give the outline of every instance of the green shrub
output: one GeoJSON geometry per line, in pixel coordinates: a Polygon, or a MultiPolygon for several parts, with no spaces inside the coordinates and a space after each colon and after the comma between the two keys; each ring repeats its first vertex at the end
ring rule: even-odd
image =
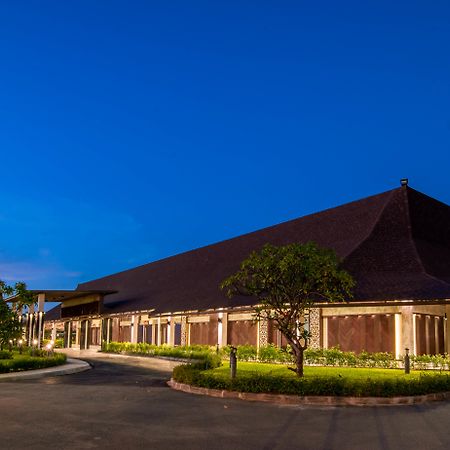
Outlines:
{"type": "Polygon", "coordinates": [[[296,378],[281,377],[268,374],[254,374],[250,377],[238,377],[232,380],[227,376],[218,376],[210,372],[205,372],[189,365],[187,366],[179,366],[174,369],[173,378],[179,382],[212,389],[257,393],[268,393],[305,396],[307,395],[322,396],[390,397],[395,396],[419,395],[440,392],[450,391],[450,375],[437,373],[429,375],[425,374],[416,379],[400,378],[376,379],[358,379],[332,376],[296,378]]]}
{"type": "Polygon", "coordinates": [[[5,360],[0,361],[0,373],[5,373],[29,370],[36,369],[40,369],[60,365],[66,363],[66,355],[61,353],[57,353],[49,357],[44,357],[38,356],[32,357],[26,354],[20,355],[15,355],[13,359],[5,360]]]}
{"type": "Polygon", "coordinates": [[[197,368],[201,368],[206,369],[218,367],[221,363],[221,355],[216,352],[216,347],[203,345],[183,346],[172,347],[167,345],[157,346],[152,344],[142,343],[133,344],[131,343],[125,343],[111,342],[103,345],[102,350],[106,352],[125,354],[131,354],[145,356],[159,356],[184,359],[194,362],[197,368]]]}
{"type": "Polygon", "coordinates": [[[12,352],[8,351],[0,350],[0,360],[3,360],[12,359],[13,355],[12,352]]]}
{"type": "Polygon", "coordinates": [[[292,355],[289,348],[280,348],[273,344],[268,344],[268,345],[260,347],[259,352],[258,360],[262,362],[281,363],[288,363],[292,362],[292,355]]]}

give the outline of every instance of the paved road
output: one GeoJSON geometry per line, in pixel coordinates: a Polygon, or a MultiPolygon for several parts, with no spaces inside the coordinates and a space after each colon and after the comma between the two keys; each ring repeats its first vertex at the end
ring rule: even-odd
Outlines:
{"type": "Polygon", "coordinates": [[[174,363],[165,361],[101,357],[95,357],[90,361],[94,368],[86,372],[36,381],[2,382],[0,386],[0,449],[123,449],[288,449],[450,449],[450,403],[435,403],[424,406],[359,408],[355,407],[294,407],[209,398],[172,391],[165,384],[174,363]]]}

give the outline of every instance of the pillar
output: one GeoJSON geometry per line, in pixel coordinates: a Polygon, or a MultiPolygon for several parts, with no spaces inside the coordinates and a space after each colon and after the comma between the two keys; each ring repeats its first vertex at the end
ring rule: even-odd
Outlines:
{"type": "Polygon", "coordinates": [[[228,339],[227,335],[228,327],[228,313],[223,313],[222,320],[222,338],[220,343],[219,341],[219,345],[222,347],[226,347],[228,344],[228,339]]]}
{"type": "Polygon", "coordinates": [[[450,305],[446,305],[445,307],[444,324],[444,345],[445,351],[446,353],[450,353],[450,305]]]}
{"type": "Polygon", "coordinates": [[[257,349],[259,352],[259,348],[267,345],[268,343],[268,321],[266,318],[262,318],[258,320],[257,325],[257,349]]]}
{"type": "Polygon", "coordinates": [[[173,318],[169,316],[168,318],[167,327],[167,344],[173,346],[174,344],[174,338],[175,324],[173,318]]]}
{"type": "Polygon", "coordinates": [[[159,316],[157,319],[157,331],[156,329],[157,335],[157,345],[160,346],[161,344],[161,319],[159,316]]]}
{"type": "Polygon", "coordinates": [[[187,326],[187,318],[186,316],[182,316],[181,319],[181,346],[186,346],[188,345],[187,326]]]}
{"type": "Polygon", "coordinates": [[[414,328],[413,306],[404,306],[400,308],[400,314],[395,314],[395,344],[396,358],[398,358],[405,353],[405,348],[409,348],[411,356],[416,354],[414,328]]]}
{"type": "Polygon", "coordinates": [[[54,342],[56,341],[56,337],[57,335],[56,330],[57,332],[56,327],[56,323],[54,322],[52,322],[51,336],[51,340],[54,342]]]}
{"type": "Polygon", "coordinates": [[[311,336],[309,340],[309,347],[315,349],[319,349],[321,346],[321,313],[319,308],[311,308],[309,311],[309,329],[311,336]]]}
{"type": "Polygon", "coordinates": [[[138,334],[139,316],[133,315],[132,314],[131,321],[131,335],[130,339],[131,343],[137,343],[138,334]]]}

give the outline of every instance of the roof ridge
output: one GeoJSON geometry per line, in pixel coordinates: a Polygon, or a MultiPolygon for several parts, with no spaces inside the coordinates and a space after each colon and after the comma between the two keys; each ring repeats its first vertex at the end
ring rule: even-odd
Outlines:
{"type": "MultiPolygon", "coordinates": [[[[387,195],[388,197],[380,215],[390,200],[393,194],[402,188],[395,188],[390,190],[347,202],[341,205],[332,206],[316,212],[306,214],[271,225],[266,226],[235,236],[211,243],[170,255],[132,267],[125,269],[93,279],[78,283],[76,290],[81,289],[83,285],[102,280],[117,275],[133,271],[139,269],[177,257],[213,247],[217,245],[223,244],[233,240],[240,239],[259,232],[268,230],[309,217],[315,216],[353,204],[372,198],[380,196],[387,195]]],[[[378,215],[375,224],[369,232],[368,236],[364,240],[370,235],[379,219],[378,215]]],[[[348,253],[344,259],[352,253],[360,245],[358,244],[352,251],[348,253]]]]}
{"type": "Polygon", "coordinates": [[[385,203],[378,214],[372,226],[366,236],[342,259],[345,260],[350,257],[353,253],[363,246],[366,241],[371,237],[375,229],[375,228],[379,222],[381,217],[385,211],[388,205],[392,199],[393,195],[397,192],[399,188],[397,188],[390,191],[386,191],[390,194],[389,195],[385,203]]]}
{"type": "Polygon", "coordinates": [[[408,235],[411,241],[413,246],[413,250],[416,256],[417,261],[422,269],[422,273],[428,275],[428,272],[426,270],[424,265],[420,254],[417,248],[416,241],[413,236],[412,230],[412,226],[410,210],[410,201],[408,193],[409,189],[407,185],[404,194],[406,197],[406,204],[407,208],[406,210],[408,225],[408,235]]]}

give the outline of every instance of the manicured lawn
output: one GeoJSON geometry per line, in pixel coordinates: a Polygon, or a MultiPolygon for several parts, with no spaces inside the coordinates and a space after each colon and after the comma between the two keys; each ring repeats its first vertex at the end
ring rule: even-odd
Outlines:
{"type": "MultiPolygon", "coordinates": [[[[413,371],[407,376],[403,370],[397,369],[363,368],[337,367],[318,367],[304,366],[304,376],[308,378],[315,377],[341,377],[353,379],[383,379],[402,378],[411,379],[420,377],[422,371],[413,371]]],[[[286,365],[245,362],[238,362],[237,377],[248,378],[257,375],[266,375],[287,378],[297,378],[297,375],[292,371],[288,369],[286,365]]],[[[220,378],[226,377],[230,377],[230,369],[226,361],[223,366],[212,370],[205,371],[204,373],[220,378]]]]}
{"type": "Polygon", "coordinates": [[[214,369],[206,370],[190,365],[182,365],[175,368],[173,372],[173,377],[177,382],[213,389],[258,393],[269,393],[293,395],[379,397],[408,396],[450,391],[450,372],[428,371],[413,371],[408,376],[400,369],[324,367],[305,366],[305,376],[300,378],[292,371],[288,370],[287,366],[271,364],[248,362],[238,362],[237,377],[231,380],[229,365],[225,362],[224,366],[214,369]]]}

